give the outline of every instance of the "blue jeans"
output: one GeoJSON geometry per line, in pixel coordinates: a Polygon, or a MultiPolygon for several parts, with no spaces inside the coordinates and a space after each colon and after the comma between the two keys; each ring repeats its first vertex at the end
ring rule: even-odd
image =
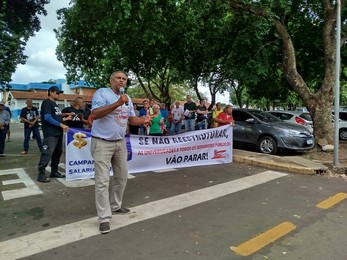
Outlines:
{"type": "Polygon", "coordinates": [[[179,123],[175,124],[173,121],[170,128],[170,135],[172,135],[180,132],[181,130],[182,125],[182,121],[179,121],[179,123]]]}
{"type": "Polygon", "coordinates": [[[195,129],[195,119],[185,119],[184,121],[185,127],[185,131],[194,131],[195,129]]]}
{"type": "Polygon", "coordinates": [[[204,120],[197,123],[197,129],[199,130],[206,129],[206,120],[204,120]]]}
{"type": "Polygon", "coordinates": [[[25,128],[24,131],[24,141],[23,148],[24,146],[24,151],[28,151],[29,149],[29,145],[30,137],[31,133],[33,133],[33,137],[36,139],[37,143],[38,146],[41,151],[42,147],[42,143],[39,130],[39,127],[34,127],[30,128],[25,128]]]}
{"type": "Polygon", "coordinates": [[[147,135],[147,130],[144,126],[140,126],[139,131],[139,135],[147,135]]]}

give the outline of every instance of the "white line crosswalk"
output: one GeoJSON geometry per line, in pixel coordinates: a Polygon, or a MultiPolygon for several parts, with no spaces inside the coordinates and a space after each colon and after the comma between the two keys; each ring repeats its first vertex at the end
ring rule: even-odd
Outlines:
{"type": "Polygon", "coordinates": [[[3,198],[3,200],[8,200],[20,198],[30,196],[41,194],[43,193],[40,189],[35,183],[26,173],[23,168],[14,168],[16,169],[1,170],[0,172],[0,176],[9,175],[13,177],[13,179],[2,181],[2,185],[22,184],[26,187],[22,188],[19,188],[10,190],[2,191],[1,194],[3,198]]]}
{"type": "MultiPolygon", "coordinates": [[[[183,194],[133,207],[130,215],[119,217],[115,217],[112,221],[111,226],[111,230],[115,230],[135,223],[156,217],[189,207],[224,196],[262,184],[285,176],[288,174],[272,171],[266,171],[261,173],[220,184],[183,194]]],[[[5,241],[0,243],[0,255],[9,260],[16,259],[39,253],[61,246],[94,236],[99,234],[97,217],[96,217],[38,232],[24,236],[5,241]]]]}

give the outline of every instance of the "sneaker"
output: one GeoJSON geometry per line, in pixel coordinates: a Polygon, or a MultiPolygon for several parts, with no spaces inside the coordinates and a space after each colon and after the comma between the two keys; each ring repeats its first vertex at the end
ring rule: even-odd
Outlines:
{"type": "Polygon", "coordinates": [[[130,214],[130,209],[125,208],[121,207],[120,209],[113,211],[114,214],[118,214],[123,215],[130,214]]]}
{"type": "Polygon", "coordinates": [[[29,153],[26,151],[22,151],[21,153],[22,155],[27,154],[29,153]]]}
{"type": "Polygon", "coordinates": [[[101,234],[106,234],[110,232],[110,227],[109,222],[102,222],[104,223],[100,223],[99,230],[101,234]]]}
{"type": "Polygon", "coordinates": [[[55,172],[50,174],[50,178],[65,178],[65,175],[62,174],[58,172],[55,172]]]}

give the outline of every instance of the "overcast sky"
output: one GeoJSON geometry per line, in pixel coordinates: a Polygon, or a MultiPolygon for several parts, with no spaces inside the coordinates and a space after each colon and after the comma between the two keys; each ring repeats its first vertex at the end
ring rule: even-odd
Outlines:
{"type": "Polygon", "coordinates": [[[60,23],[57,19],[56,10],[65,7],[69,6],[69,0],[54,0],[45,7],[48,13],[47,16],[40,16],[41,24],[41,29],[34,37],[30,38],[25,49],[25,53],[28,57],[27,61],[25,65],[18,65],[16,71],[12,76],[12,83],[20,83],[27,84],[30,82],[38,82],[47,81],[51,79],[66,79],[65,70],[62,63],[57,60],[55,52],[58,42],[52,29],[60,27],[60,23]]]}

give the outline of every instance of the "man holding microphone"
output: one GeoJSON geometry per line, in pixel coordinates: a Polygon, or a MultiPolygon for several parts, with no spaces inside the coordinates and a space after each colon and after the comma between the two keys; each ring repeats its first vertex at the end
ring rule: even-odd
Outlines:
{"type": "Polygon", "coordinates": [[[94,160],[95,174],[95,193],[96,207],[100,225],[99,228],[100,233],[104,234],[110,232],[110,220],[112,216],[112,212],[115,214],[129,214],[130,210],[122,206],[122,200],[127,181],[128,172],[127,163],[127,152],[125,136],[127,124],[136,125],[148,125],[151,119],[149,116],[142,118],[136,117],[132,101],[124,92],[128,78],[125,72],[117,71],[110,75],[110,88],[101,88],[96,91],[93,97],[92,104],[92,116],[94,120],[92,126],[91,154],[94,160]],[[110,176],[110,163],[113,171],[113,176],[110,176]],[[108,187],[111,186],[110,193],[108,187]]]}

